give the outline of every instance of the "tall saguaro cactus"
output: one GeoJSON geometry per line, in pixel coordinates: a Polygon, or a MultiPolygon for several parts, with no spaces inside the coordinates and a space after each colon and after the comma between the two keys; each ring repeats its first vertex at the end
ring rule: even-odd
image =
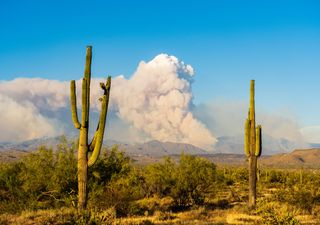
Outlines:
{"type": "Polygon", "coordinates": [[[261,125],[256,126],[255,117],[255,104],[254,95],[255,89],[254,84],[255,80],[251,80],[250,87],[250,104],[248,116],[245,123],[245,136],[244,147],[245,153],[249,160],[249,207],[255,207],[256,203],[256,186],[257,174],[256,176],[257,170],[257,158],[261,155],[262,147],[262,135],[261,131],[262,131],[261,125]]]}
{"type": "Polygon", "coordinates": [[[71,104],[72,118],[75,128],[80,130],[79,138],[78,157],[78,209],[82,210],[86,208],[87,200],[87,191],[88,171],[88,167],[94,165],[97,160],[100,153],[101,148],[103,140],[107,112],[110,92],[111,80],[110,75],[107,79],[106,84],[100,82],[100,85],[104,92],[102,96],[99,100],[101,101],[101,111],[98,126],[90,145],[88,141],[89,119],[90,97],[91,66],[92,54],[92,47],[88,45],[86,53],[86,60],[84,76],[82,80],[82,108],[81,123],[79,122],[77,112],[76,91],[76,87],[74,79],[70,83],[70,96],[71,104]]]}

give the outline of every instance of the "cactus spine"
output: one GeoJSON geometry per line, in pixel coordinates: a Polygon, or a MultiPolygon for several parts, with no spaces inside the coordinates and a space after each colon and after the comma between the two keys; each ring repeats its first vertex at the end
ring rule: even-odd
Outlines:
{"type": "Polygon", "coordinates": [[[88,167],[94,165],[97,160],[100,153],[101,148],[103,140],[107,112],[110,92],[111,81],[111,77],[108,77],[106,84],[100,82],[100,85],[104,92],[102,97],[99,99],[101,102],[101,111],[98,126],[90,145],[88,141],[89,119],[90,97],[91,64],[92,56],[92,47],[88,45],[86,52],[86,60],[84,76],[82,80],[82,107],[81,124],[79,121],[77,113],[76,88],[75,82],[73,79],[70,83],[70,97],[72,116],[73,123],[75,127],[80,130],[79,138],[78,157],[78,209],[82,210],[86,208],[87,200],[87,191],[88,171],[88,167]],[[88,153],[91,152],[91,155],[88,153]]]}
{"type": "Polygon", "coordinates": [[[261,155],[262,147],[262,129],[260,124],[256,126],[255,119],[255,111],[254,88],[255,90],[254,84],[254,80],[251,80],[250,87],[250,105],[249,110],[248,117],[245,122],[245,132],[244,149],[245,153],[249,160],[249,207],[255,207],[256,203],[256,195],[257,165],[257,158],[261,155]]]}

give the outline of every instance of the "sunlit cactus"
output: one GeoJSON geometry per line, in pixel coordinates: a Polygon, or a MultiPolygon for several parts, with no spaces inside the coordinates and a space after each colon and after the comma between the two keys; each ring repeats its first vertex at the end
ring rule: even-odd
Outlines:
{"type": "Polygon", "coordinates": [[[257,158],[261,155],[262,149],[262,129],[260,124],[256,126],[255,117],[255,106],[254,93],[255,89],[254,84],[254,80],[251,80],[250,87],[250,105],[249,110],[248,117],[245,122],[245,128],[244,149],[245,153],[249,160],[249,207],[255,207],[256,203],[256,186],[257,174],[256,176],[257,168],[257,158]]]}
{"type": "Polygon", "coordinates": [[[87,200],[87,191],[88,171],[88,167],[94,165],[97,160],[100,153],[101,148],[103,140],[104,133],[109,99],[111,82],[111,77],[107,78],[106,84],[100,82],[100,85],[104,92],[102,96],[99,100],[101,101],[101,111],[98,125],[96,131],[90,145],[88,141],[89,120],[90,98],[91,65],[92,55],[92,47],[88,45],[86,55],[86,62],[84,76],[82,80],[82,107],[81,124],[79,121],[77,112],[76,87],[74,79],[70,83],[70,97],[72,116],[73,123],[75,127],[80,130],[79,138],[78,157],[78,209],[82,210],[86,208],[87,200]]]}

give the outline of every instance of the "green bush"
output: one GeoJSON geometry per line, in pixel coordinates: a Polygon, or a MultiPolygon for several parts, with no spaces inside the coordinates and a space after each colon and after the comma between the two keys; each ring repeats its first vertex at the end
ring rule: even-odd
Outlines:
{"type": "Polygon", "coordinates": [[[129,157],[125,155],[125,153],[118,150],[118,146],[116,145],[109,150],[105,150],[104,148],[103,152],[96,163],[95,163],[93,167],[89,169],[89,179],[89,184],[95,183],[102,186],[106,185],[111,179],[117,179],[117,177],[120,177],[124,175],[127,175],[131,168],[130,159],[129,157]]]}
{"type": "Polygon", "coordinates": [[[90,171],[91,177],[89,181],[89,192],[90,190],[88,205],[90,207],[96,207],[101,209],[105,208],[114,207],[117,213],[117,215],[122,216],[130,214],[134,211],[134,201],[143,198],[145,195],[143,184],[144,184],[144,178],[140,169],[132,166],[130,158],[126,156],[123,152],[119,151],[117,146],[114,146],[110,151],[106,151],[96,164],[90,171]]]}
{"type": "Polygon", "coordinates": [[[18,162],[1,165],[0,170],[0,197],[2,200],[0,204],[0,211],[5,212],[17,212],[26,209],[34,209],[67,206],[71,206],[75,198],[77,183],[77,177],[76,160],[74,152],[74,148],[67,143],[65,138],[62,138],[61,142],[57,147],[56,151],[43,146],[37,150],[24,157],[18,162]]]}
{"type": "Polygon", "coordinates": [[[213,163],[206,159],[189,155],[182,154],[180,158],[180,162],[174,173],[175,179],[175,184],[172,188],[171,195],[176,202],[178,206],[184,207],[189,206],[202,204],[204,201],[205,195],[213,189],[212,186],[214,184],[215,178],[216,167],[213,163]]]}
{"type": "Polygon", "coordinates": [[[19,178],[19,173],[20,175],[23,165],[24,164],[17,162],[19,163],[15,163],[5,164],[0,165],[0,213],[11,212],[19,211],[19,210],[23,209],[23,207],[25,199],[25,194],[21,189],[22,182],[19,178]]]}
{"type": "Polygon", "coordinates": [[[164,162],[150,165],[145,169],[145,174],[146,190],[147,196],[152,196],[156,195],[160,197],[171,196],[174,200],[178,208],[179,207],[187,207],[189,206],[203,204],[206,194],[214,190],[214,184],[216,177],[216,167],[213,163],[206,159],[189,155],[182,154],[180,158],[180,162],[177,164],[173,162],[170,158],[164,158],[164,162]]]}
{"type": "MultiPolygon", "coordinates": [[[[149,165],[145,167],[135,167],[131,165],[129,160],[123,160],[123,154],[119,154],[115,148],[112,160],[108,159],[108,155],[104,158],[102,158],[98,168],[103,168],[113,175],[105,176],[111,179],[105,184],[100,182],[92,182],[89,205],[100,207],[115,207],[117,214],[121,216],[128,215],[142,215],[147,211],[152,214],[155,210],[169,210],[161,208],[158,203],[153,207],[147,206],[143,206],[142,201],[136,201],[144,198],[149,199],[156,198],[163,199],[170,196],[174,203],[170,203],[170,209],[175,208],[181,208],[195,205],[199,205],[204,203],[205,196],[209,193],[214,191],[214,184],[216,176],[216,169],[215,165],[206,159],[198,157],[181,154],[180,163],[176,164],[169,157],[165,158],[163,162],[149,165]],[[115,165],[109,162],[113,162],[117,165],[115,165]]],[[[100,179],[99,177],[93,179],[100,179]]]]}
{"type": "MultiPolygon", "coordinates": [[[[89,169],[89,194],[88,206],[89,210],[101,213],[104,209],[113,208],[117,216],[138,215],[151,215],[157,211],[165,212],[201,206],[224,209],[243,203],[247,200],[247,187],[248,169],[243,167],[217,169],[215,164],[204,158],[182,154],[178,163],[166,156],[163,161],[145,166],[133,164],[130,158],[115,146],[110,149],[103,149],[102,154],[95,165],[89,169]]],[[[62,138],[60,144],[54,149],[42,147],[26,156],[19,161],[8,164],[0,164],[0,213],[16,213],[26,210],[72,208],[76,206],[77,196],[77,160],[74,146],[62,138]]],[[[320,201],[320,175],[319,171],[299,170],[280,170],[268,169],[261,172],[258,184],[258,199],[265,199],[276,204],[292,205],[292,209],[305,213],[315,213],[320,201]]],[[[260,215],[264,216],[266,224],[271,224],[275,221],[284,221],[295,224],[293,215],[266,208],[261,211],[260,215]]],[[[73,219],[82,220],[88,223],[96,214],[89,213],[72,217],[73,219]]]]}
{"type": "Polygon", "coordinates": [[[291,204],[291,205],[310,213],[312,212],[312,209],[318,196],[313,196],[311,192],[311,190],[307,189],[306,188],[297,186],[298,187],[293,186],[295,187],[292,187],[280,190],[275,193],[275,198],[278,202],[282,202],[291,204]]]}
{"type": "Polygon", "coordinates": [[[144,174],[146,186],[146,192],[148,197],[155,195],[159,196],[160,198],[169,194],[172,192],[172,187],[175,186],[176,182],[175,172],[177,167],[175,163],[173,162],[171,158],[167,157],[165,157],[163,163],[159,163],[151,164],[145,168],[145,172],[144,174]]]}
{"type": "Polygon", "coordinates": [[[74,149],[65,142],[61,142],[56,151],[45,147],[39,147],[41,148],[22,159],[23,167],[18,177],[22,181],[21,189],[28,199],[26,203],[29,204],[28,208],[42,208],[59,207],[65,205],[71,206],[76,197],[77,183],[77,168],[76,166],[77,162],[75,156],[74,149]]]}
{"type": "Polygon", "coordinates": [[[256,211],[262,218],[262,224],[271,225],[284,225],[282,224],[291,225],[296,225],[300,224],[298,220],[294,217],[296,212],[291,208],[289,208],[286,204],[282,204],[274,202],[270,202],[262,201],[263,202],[258,202],[258,207],[256,211]]]}

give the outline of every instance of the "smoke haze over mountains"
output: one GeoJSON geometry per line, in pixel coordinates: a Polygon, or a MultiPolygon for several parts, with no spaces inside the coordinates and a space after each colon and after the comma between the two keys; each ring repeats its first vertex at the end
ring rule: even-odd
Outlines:
{"type": "MultiPolygon", "coordinates": [[[[218,137],[225,136],[238,136],[243,134],[243,125],[247,112],[247,103],[230,100],[213,100],[196,106],[193,102],[193,97],[192,87],[194,71],[191,65],[186,64],[175,57],[165,54],[161,54],[148,62],[141,61],[136,70],[128,80],[121,75],[113,77],[109,109],[107,120],[107,128],[106,135],[111,139],[128,142],[142,142],[153,140],[188,143],[207,150],[213,150],[218,137]]],[[[39,78],[17,78],[10,81],[0,81],[0,141],[19,141],[28,140],[45,136],[56,136],[63,133],[68,134],[77,133],[76,129],[72,126],[69,102],[69,81],[50,80],[39,78]]],[[[305,129],[301,133],[301,127],[294,117],[289,114],[273,113],[263,111],[257,108],[257,123],[262,124],[263,132],[274,139],[284,139],[296,144],[297,148],[305,146],[309,136],[314,138],[316,130],[305,129]]],[[[101,92],[98,82],[103,82],[105,78],[92,78],[91,87],[91,129],[94,130],[97,123],[99,108],[99,99],[101,92]]],[[[81,80],[76,81],[78,101],[78,108],[80,110],[81,80]]]]}

